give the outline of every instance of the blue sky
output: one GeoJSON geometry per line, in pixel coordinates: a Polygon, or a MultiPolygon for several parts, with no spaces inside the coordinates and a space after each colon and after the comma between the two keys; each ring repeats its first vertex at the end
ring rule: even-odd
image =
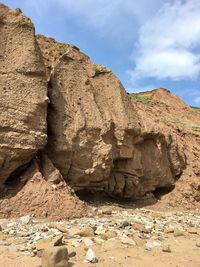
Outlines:
{"type": "Polygon", "coordinates": [[[27,16],[31,18],[35,25],[36,32],[54,38],[58,41],[75,44],[94,61],[110,68],[121,80],[127,91],[134,92],[148,90],[159,87],[167,88],[177,95],[184,99],[189,105],[200,106],[200,0],[84,0],[2,0],[3,3],[12,8],[20,7],[27,16]]]}

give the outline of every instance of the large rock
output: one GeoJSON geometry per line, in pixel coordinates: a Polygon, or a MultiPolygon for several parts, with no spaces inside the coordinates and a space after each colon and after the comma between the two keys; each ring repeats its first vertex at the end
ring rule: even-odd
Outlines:
{"type": "Polygon", "coordinates": [[[184,156],[180,153],[175,141],[171,135],[163,135],[162,133],[149,131],[142,126],[142,121],[139,117],[135,108],[120,82],[107,68],[93,63],[75,47],[58,45],[54,40],[39,36],[38,40],[46,61],[46,65],[52,73],[49,85],[49,96],[51,101],[48,112],[49,139],[47,149],[47,153],[55,165],[61,172],[64,178],[76,191],[84,189],[91,191],[104,191],[113,196],[131,198],[142,196],[148,192],[152,191],[159,187],[172,186],[184,167],[184,156]],[[64,47],[66,52],[60,53],[60,47],[64,47]],[[50,55],[48,51],[55,51],[50,55]]]}
{"type": "Polygon", "coordinates": [[[47,139],[46,132],[47,91],[46,76],[45,69],[39,48],[35,38],[34,27],[31,21],[21,13],[19,9],[15,10],[11,10],[0,3],[0,100],[0,186],[2,186],[11,173],[15,177],[14,171],[19,167],[29,162],[38,151],[44,148],[47,139]]]}
{"type": "Polygon", "coordinates": [[[66,246],[59,246],[57,247],[51,247],[45,250],[42,257],[42,266],[45,267],[67,267],[69,266],[68,259],[68,251],[66,246]]]}

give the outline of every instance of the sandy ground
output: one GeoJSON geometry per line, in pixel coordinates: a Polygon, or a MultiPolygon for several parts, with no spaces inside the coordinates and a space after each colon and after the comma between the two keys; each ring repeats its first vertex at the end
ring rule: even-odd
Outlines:
{"type": "MultiPolygon", "coordinates": [[[[104,210],[108,210],[108,206],[103,207],[99,207],[96,215],[92,218],[85,218],[66,221],[62,222],[68,229],[68,233],[64,235],[64,242],[68,248],[68,252],[76,252],[76,256],[69,259],[69,266],[80,267],[85,266],[114,267],[118,266],[123,267],[129,266],[138,267],[154,266],[155,267],[166,267],[170,266],[177,267],[200,267],[200,224],[200,215],[199,211],[188,212],[156,212],[152,210],[144,209],[140,208],[135,210],[113,206],[109,206],[109,210],[108,214],[103,214],[104,210]],[[88,238],[94,241],[92,248],[98,259],[98,263],[89,263],[85,262],[86,253],[88,249],[79,237],[77,239],[73,237],[73,233],[84,226],[95,224],[100,225],[107,229],[117,229],[118,236],[114,238],[103,240],[99,234],[88,238]],[[154,232],[146,235],[149,239],[140,239],[141,243],[140,242],[134,245],[128,244],[124,244],[121,240],[122,234],[130,237],[133,230],[134,234],[138,232],[134,230],[134,223],[130,227],[122,229],[117,226],[122,220],[133,222],[137,218],[146,219],[150,222],[158,219],[158,226],[154,232]],[[159,224],[164,221],[164,229],[173,223],[176,227],[184,229],[184,236],[174,236],[174,233],[163,234],[165,238],[158,241],[156,237],[161,235],[159,231],[159,224]],[[149,251],[145,249],[145,242],[155,242],[162,244],[149,251]],[[196,228],[192,228],[198,231],[195,233],[190,233],[186,230],[194,223],[196,228]],[[170,245],[171,252],[163,252],[163,246],[170,245]],[[75,239],[81,244],[76,248],[73,243],[75,239]]],[[[19,245],[16,244],[16,237],[10,234],[6,234],[2,232],[0,235],[0,267],[41,267],[41,252],[37,255],[30,255],[26,252],[18,251],[19,245]]],[[[36,226],[26,226],[28,230],[32,227],[36,227],[40,228],[40,225],[44,225],[44,221],[36,223],[36,226]]],[[[6,224],[9,226],[10,221],[6,224]]],[[[20,228],[22,226],[16,226],[20,228]]]]}

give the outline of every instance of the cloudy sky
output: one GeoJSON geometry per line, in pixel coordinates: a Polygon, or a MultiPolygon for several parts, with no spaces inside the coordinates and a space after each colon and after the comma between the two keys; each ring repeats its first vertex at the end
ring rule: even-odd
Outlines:
{"type": "Polygon", "coordinates": [[[92,60],[108,67],[119,77],[128,92],[136,92],[159,87],[168,88],[174,93],[180,96],[189,104],[195,106],[200,106],[200,0],[84,0],[2,0],[0,1],[12,8],[20,7],[26,15],[30,17],[34,23],[36,28],[36,32],[42,34],[53,37],[59,41],[75,44],[84,52],[90,56],[92,60]]]}

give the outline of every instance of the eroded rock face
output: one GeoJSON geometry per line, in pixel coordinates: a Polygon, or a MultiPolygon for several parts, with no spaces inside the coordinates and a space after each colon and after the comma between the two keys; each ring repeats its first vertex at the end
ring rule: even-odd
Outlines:
{"type": "Polygon", "coordinates": [[[86,61],[84,65],[78,60],[64,54],[55,68],[51,80],[51,87],[49,90],[49,95],[51,102],[48,115],[49,131],[48,154],[65,179],[76,189],[86,188],[90,187],[99,190],[107,190],[109,176],[113,166],[113,161],[119,158],[132,158],[132,149],[131,145],[134,141],[135,137],[139,134],[139,123],[137,115],[118,79],[108,70],[95,76],[95,72],[90,76],[93,70],[93,64],[86,61]]]}
{"type": "Polygon", "coordinates": [[[47,95],[47,86],[45,70],[40,50],[36,41],[35,36],[34,27],[31,21],[21,13],[19,9],[15,10],[11,10],[0,3],[0,100],[0,187],[14,170],[30,161],[33,158],[37,151],[43,149],[46,143],[47,136],[46,131],[47,95]]]}
{"type": "Polygon", "coordinates": [[[77,191],[83,189],[91,191],[104,191],[115,197],[133,198],[142,196],[158,188],[171,186],[180,175],[185,165],[184,155],[171,135],[164,135],[159,132],[152,132],[142,127],[142,121],[119,80],[106,68],[91,62],[88,58],[75,48],[68,46],[64,54],[60,53],[54,40],[40,37],[38,41],[46,58],[51,57],[46,63],[49,70],[49,62],[53,62],[52,74],[49,89],[50,102],[48,113],[49,140],[47,150],[49,156],[55,165],[61,172],[65,180],[77,191]],[[45,50],[48,43],[48,51],[54,51],[55,59],[45,50]]]}
{"type": "MultiPolygon", "coordinates": [[[[82,53],[74,46],[58,43],[54,40],[40,36],[36,39],[33,26],[30,20],[21,14],[20,10],[13,11],[0,4],[0,112],[0,186],[10,177],[14,179],[19,176],[23,177],[23,173],[18,171],[23,169],[27,178],[24,189],[28,194],[23,193],[25,197],[22,202],[26,200],[32,189],[31,185],[35,180],[38,187],[43,184],[44,192],[50,187],[48,175],[44,173],[48,162],[53,162],[52,166],[56,167],[63,185],[63,178],[76,190],[103,191],[115,197],[136,198],[144,195],[158,188],[171,186],[181,174],[185,166],[185,159],[183,151],[176,140],[176,136],[168,132],[163,134],[162,131],[154,131],[146,125],[122,85],[112,72],[103,66],[92,63],[87,56],[82,53]],[[28,170],[33,165],[22,167],[28,162],[37,160],[38,170],[36,174],[31,175],[28,170]],[[50,160],[45,160],[36,155],[39,150],[43,150],[47,153],[50,160]],[[49,79],[48,93],[50,102],[47,112],[47,79],[49,79]],[[48,145],[44,148],[47,140],[46,127],[46,118],[48,122],[48,145]],[[37,40],[41,48],[46,68],[44,66],[37,40]]],[[[63,202],[58,191],[58,202],[54,196],[57,203],[63,202]]],[[[22,204],[20,200],[17,207],[22,208],[22,204]]],[[[17,203],[14,197],[11,202],[17,203]]]]}

